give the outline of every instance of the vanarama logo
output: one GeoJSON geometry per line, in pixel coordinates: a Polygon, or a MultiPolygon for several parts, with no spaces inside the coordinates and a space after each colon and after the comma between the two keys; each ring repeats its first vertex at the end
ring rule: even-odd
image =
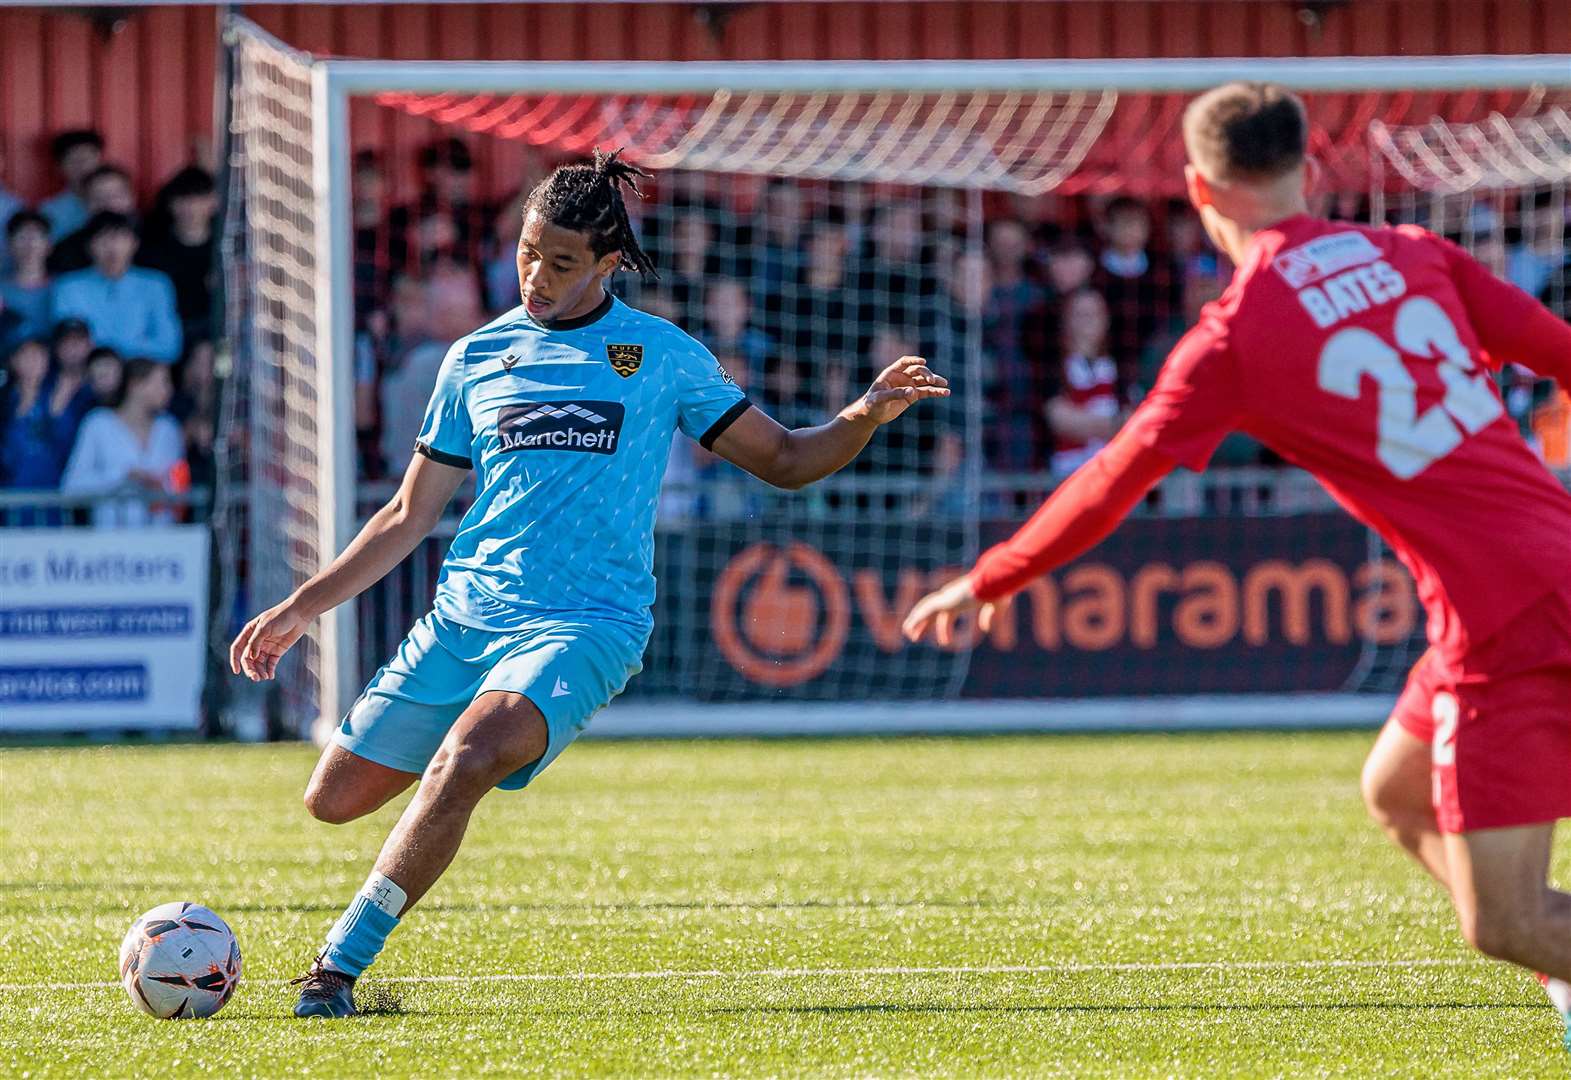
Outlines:
{"type": "Polygon", "coordinates": [[[504,406],[498,415],[498,434],[501,451],[554,450],[609,455],[615,453],[625,415],[624,404],[617,402],[585,400],[581,401],[530,402],[504,406]]]}
{"type": "MultiPolygon", "coordinates": [[[[1209,559],[1177,564],[1151,560],[1123,568],[1090,560],[1032,582],[994,626],[984,644],[1027,662],[1031,653],[1147,651],[1166,641],[1198,653],[1223,649],[1242,662],[1257,648],[1282,644],[1298,647],[1389,646],[1407,642],[1417,630],[1420,611],[1409,575],[1394,561],[1381,559],[1346,568],[1322,557],[1295,561],[1267,558],[1232,567],[1209,559]]],[[[793,687],[824,675],[842,655],[853,630],[878,653],[895,654],[913,647],[900,634],[901,621],[922,595],[960,573],[959,567],[902,568],[890,574],[865,567],[843,570],[810,545],[793,540],[783,545],[757,543],[735,554],[716,580],[710,612],[711,635],[722,657],[747,681],[770,687],[793,687]]],[[[963,620],[953,651],[984,645],[971,620],[963,620]]]]}
{"type": "Polygon", "coordinates": [[[822,674],[842,652],[850,626],[850,606],[846,583],[834,565],[817,550],[799,541],[780,547],[762,542],[746,548],[729,562],[717,580],[711,607],[711,631],[725,659],[750,682],[777,687],[800,685],[822,674]]]}

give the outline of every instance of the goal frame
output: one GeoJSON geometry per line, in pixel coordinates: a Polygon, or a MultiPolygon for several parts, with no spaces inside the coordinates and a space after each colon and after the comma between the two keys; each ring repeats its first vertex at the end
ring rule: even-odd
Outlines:
{"type": "MultiPolygon", "coordinates": [[[[346,135],[351,99],[385,93],[564,93],[634,95],[729,90],[735,92],[856,92],[901,91],[1061,92],[1099,90],[1136,93],[1198,92],[1227,79],[1274,81],[1308,92],[1446,91],[1478,86],[1503,89],[1571,86],[1571,54],[1180,59],[1171,58],[954,61],[545,61],[452,61],[321,58],[287,45],[241,16],[234,16],[229,29],[287,52],[310,66],[315,234],[315,390],[319,411],[334,419],[318,425],[319,497],[319,549],[324,560],[343,550],[356,532],[356,454],[352,422],[354,334],[351,213],[351,144],[346,135]]],[[[354,674],[358,643],[354,606],[346,603],[321,617],[321,717],[332,724],[350,708],[358,691],[354,674]]],[[[1338,712],[1339,723],[1360,719],[1338,712]]]]}

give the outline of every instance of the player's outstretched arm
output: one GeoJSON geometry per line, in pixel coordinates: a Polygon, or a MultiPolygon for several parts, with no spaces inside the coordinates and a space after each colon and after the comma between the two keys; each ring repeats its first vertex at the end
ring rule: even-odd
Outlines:
{"type": "Polygon", "coordinates": [[[948,381],[930,370],[922,357],[904,356],[884,370],[861,397],[840,411],[829,423],[810,428],[788,430],[756,408],[745,412],[713,442],[712,451],[774,486],[794,490],[828,476],[849,463],[864,448],[878,426],[894,420],[918,400],[949,396],[948,381]]]}
{"type": "Polygon", "coordinates": [[[397,493],[369,519],[360,532],[331,564],[308,580],[292,596],[249,621],[230,646],[231,669],[256,681],[272,678],[280,660],[316,617],[368,589],[402,561],[436,525],[445,507],[469,470],[438,463],[418,453],[414,454],[397,493]]]}
{"type": "Polygon", "coordinates": [[[1153,486],[1175,466],[1173,460],[1146,445],[1128,428],[1055,490],[1046,503],[1010,539],[986,551],[972,570],[919,600],[904,621],[902,629],[908,640],[919,641],[931,631],[939,644],[951,644],[956,617],[977,610],[980,630],[988,631],[995,616],[1007,607],[1013,594],[1035,578],[1074,559],[1105,539],[1153,486]]]}

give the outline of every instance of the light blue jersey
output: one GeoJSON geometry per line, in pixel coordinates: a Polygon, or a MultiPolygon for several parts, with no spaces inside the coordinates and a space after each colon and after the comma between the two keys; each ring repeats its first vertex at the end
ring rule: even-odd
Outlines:
{"type": "Polygon", "coordinates": [[[496,632],[516,632],[547,618],[610,620],[648,634],[654,592],[652,526],[673,435],[678,428],[707,447],[750,405],[706,348],[670,323],[609,297],[590,315],[544,326],[517,308],[452,345],[441,367],[415,450],[442,464],[478,468],[476,500],[460,522],[438,584],[434,612],[450,622],[496,632]]]}

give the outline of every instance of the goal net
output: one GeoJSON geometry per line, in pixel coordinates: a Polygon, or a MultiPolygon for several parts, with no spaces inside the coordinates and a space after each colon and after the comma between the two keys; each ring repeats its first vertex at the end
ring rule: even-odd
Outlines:
{"type": "MultiPolygon", "coordinates": [[[[854,466],[801,494],[776,493],[682,439],[674,442],[657,526],[655,635],[627,701],[676,703],[659,729],[774,730],[1087,724],[1372,721],[1397,686],[1420,630],[1410,582],[1374,539],[1341,515],[1300,474],[1273,466],[1253,448],[1204,478],[1174,477],[1109,546],[1030,590],[1010,624],[952,649],[906,646],[897,627],[914,600],[1015,527],[1080,452],[1048,427],[1045,401],[1086,387],[1059,352],[1063,292],[1092,274],[1106,199],[1131,193],[1154,209],[1151,255],[1160,262],[1151,308],[1109,305],[1109,319],[1144,347],[1113,358],[1115,393],[1137,397],[1148,354],[1216,284],[1216,262],[1200,249],[1180,251],[1178,117],[1188,93],[1222,76],[1216,64],[1165,61],[990,64],[519,64],[328,60],[300,54],[236,18],[227,254],[234,370],[228,382],[219,532],[227,594],[218,641],[242,612],[274,602],[326,561],[393,489],[445,344],[518,302],[513,257],[520,197],[555,164],[612,147],[657,174],[630,212],[661,277],[647,284],[620,274],[614,287],[626,302],[669,318],[705,343],[756,403],[789,425],[822,422],[898,355],[921,352],[952,381],[955,396],[883,430],[854,466]],[[1285,715],[1281,693],[1316,696],[1285,715]]],[[[1460,204],[1564,207],[1564,172],[1495,188],[1485,177],[1449,192],[1397,166],[1412,127],[1564,123],[1565,87],[1539,85],[1552,63],[1245,62],[1247,75],[1308,87],[1318,153],[1347,212],[1428,221],[1460,204]]],[[[454,517],[381,584],[321,624],[280,679],[279,718],[296,731],[337,716],[429,604],[454,517]]],[[[1489,155],[1462,139],[1446,160],[1489,155]]]]}

